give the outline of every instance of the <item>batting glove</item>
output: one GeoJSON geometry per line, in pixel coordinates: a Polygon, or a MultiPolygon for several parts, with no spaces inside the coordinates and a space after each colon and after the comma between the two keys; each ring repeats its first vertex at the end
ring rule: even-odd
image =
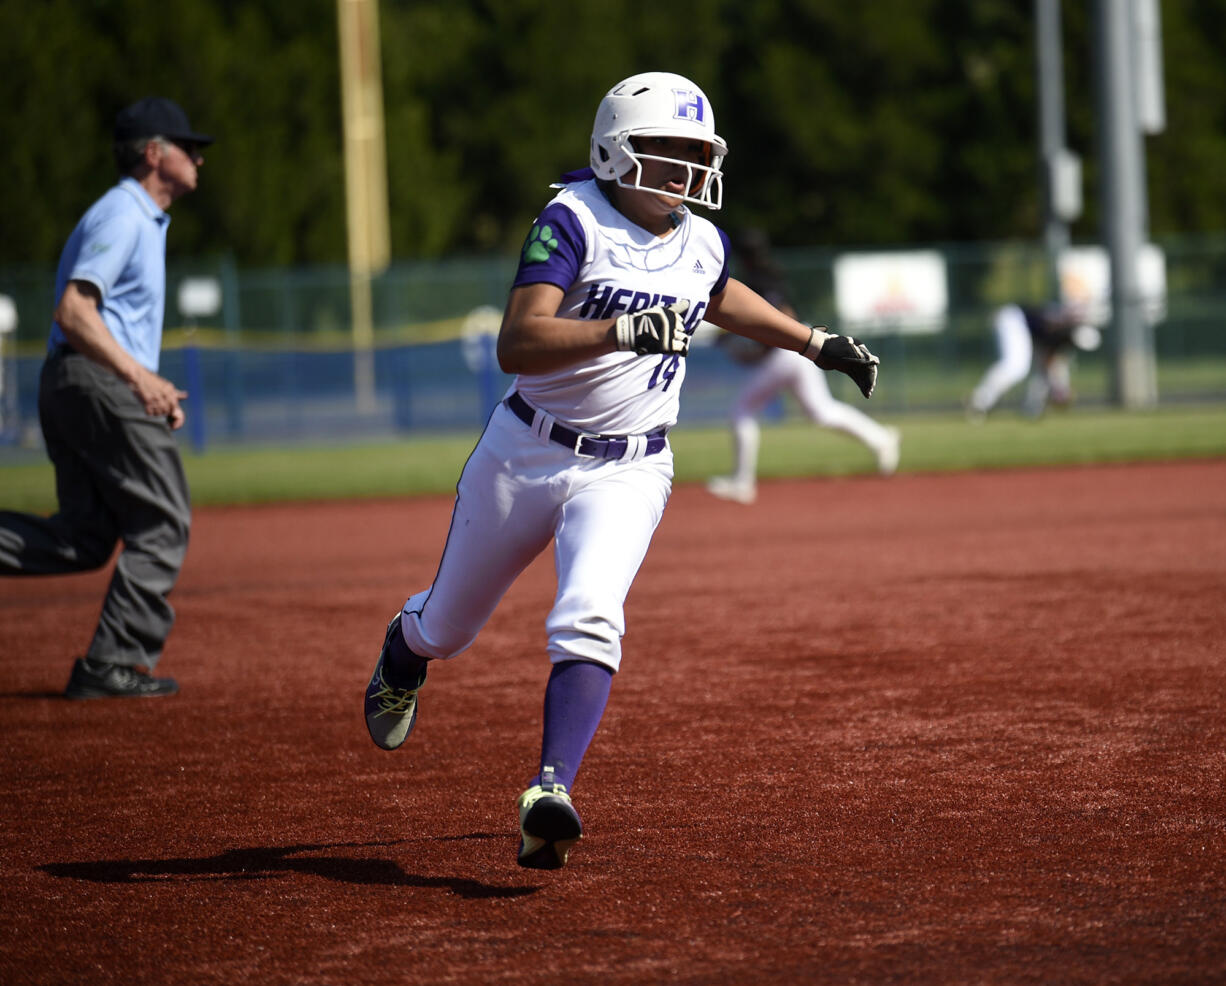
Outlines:
{"type": "Polygon", "coordinates": [[[825,334],[811,328],[811,337],[802,354],[815,362],[818,367],[824,370],[836,370],[849,376],[856,384],[865,398],[869,398],[874,390],[878,372],[879,358],[870,352],[866,345],[851,336],[825,334]]]}
{"type": "Polygon", "coordinates": [[[684,316],[689,306],[689,300],[680,300],[667,305],[660,305],[637,312],[618,316],[615,325],[617,351],[632,351],[640,355],[657,354],[667,354],[686,355],[691,338],[685,331],[684,316]]]}

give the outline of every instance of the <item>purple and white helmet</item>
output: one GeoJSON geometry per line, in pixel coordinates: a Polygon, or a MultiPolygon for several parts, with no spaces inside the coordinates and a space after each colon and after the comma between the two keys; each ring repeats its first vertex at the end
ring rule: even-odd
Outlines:
{"type": "Polygon", "coordinates": [[[669,194],[659,189],[645,188],[640,184],[643,160],[658,160],[685,165],[689,171],[685,201],[716,210],[722,207],[722,162],[728,151],[726,142],[715,133],[714,114],[709,101],[701,89],[685,77],[672,73],[650,72],[632,76],[614,86],[601,101],[596,114],[591,141],[590,165],[598,178],[616,181],[621,187],[639,189],[664,196],[669,194]],[[658,136],[700,140],[706,143],[709,152],[706,166],[636,152],[630,138],[658,136]]]}

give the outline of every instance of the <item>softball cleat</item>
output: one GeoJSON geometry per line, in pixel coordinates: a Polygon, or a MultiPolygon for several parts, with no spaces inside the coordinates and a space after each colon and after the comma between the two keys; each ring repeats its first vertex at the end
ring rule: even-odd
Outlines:
{"type": "Polygon", "coordinates": [[[756,482],[740,480],[734,477],[714,477],[707,482],[707,489],[713,495],[722,499],[747,505],[754,503],[756,499],[756,482]]]}
{"type": "Polygon", "coordinates": [[[885,429],[886,434],[884,442],[876,451],[878,471],[881,475],[888,476],[892,475],[896,472],[899,462],[900,456],[901,434],[898,428],[887,425],[885,429]]]}
{"type": "Polygon", "coordinates": [[[542,772],[542,783],[531,787],[521,794],[517,802],[520,820],[521,838],[517,862],[521,867],[539,869],[560,869],[566,864],[569,852],[582,837],[582,824],[564,785],[552,781],[552,767],[542,772]]]}
{"type": "Polygon", "coordinates": [[[401,615],[399,611],[389,623],[380,655],[365,695],[364,707],[366,724],[370,735],[375,744],[385,750],[394,750],[403,744],[414,728],[418,710],[418,692],[426,680],[426,667],[424,663],[415,684],[407,689],[388,684],[384,677],[384,668],[394,633],[399,634],[401,615]]]}

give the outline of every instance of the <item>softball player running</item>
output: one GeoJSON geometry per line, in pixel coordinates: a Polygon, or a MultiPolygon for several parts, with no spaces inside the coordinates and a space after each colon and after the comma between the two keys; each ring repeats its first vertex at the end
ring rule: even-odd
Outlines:
{"type": "Polygon", "coordinates": [[[730,413],[734,466],[731,475],[711,477],[707,484],[708,491],[719,498],[752,505],[757,495],[757,466],[762,432],[757,417],[772,399],[783,393],[791,393],[806,417],[816,425],[847,434],[864,444],[874,454],[879,474],[887,476],[896,472],[900,455],[900,434],[897,428],[881,424],[851,405],[838,400],[833,396],[823,375],[809,362],[796,353],[770,347],[752,365],[752,372],[737,395],[730,413]]]}
{"type": "MultiPolygon", "coordinates": [[[[761,436],[757,417],[774,397],[790,391],[807,418],[818,426],[845,433],[868,447],[874,454],[880,474],[891,475],[897,468],[900,455],[900,434],[897,428],[880,424],[860,410],[833,397],[824,375],[798,353],[761,344],[740,336],[720,333],[716,341],[735,362],[750,368],[750,374],[735,399],[730,415],[735,467],[731,475],[711,477],[707,485],[712,495],[744,504],[754,503],[757,491],[757,467],[761,436]]],[[[738,279],[788,315],[799,317],[786,292],[784,273],[773,260],[768,236],[758,229],[746,229],[733,239],[738,279]]]]}
{"type": "Polygon", "coordinates": [[[712,108],[701,88],[679,75],[655,72],[632,76],[612,88],[599,104],[591,137],[590,168],[564,176],[527,236],[497,339],[501,368],[517,376],[493,414],[460,476],[448,538],[432,585],[410,597],[391,620],[363,703],[367,727],[375,744],[390,751],[404,743],[415,723],[429,661],[453,658],[470,646],[517,575],[553,542],[557,595],[546,618],[547,650],[552,666],[546,690],[540,767],[518,799],[521,867],[559,869],[583,831],[569,792],[605,708],[626,628],[623,605],[670,495],[674,464],[666,433],[676,421],[690,335],[702,320],[776,347],[799,351],[822,367],[847,372],[867,397],[875,385],[878,359],[856,340],[804,326],[728,275],[728,238],[687,206],[721,207],[724,142],[716,133],[712,108]]]}

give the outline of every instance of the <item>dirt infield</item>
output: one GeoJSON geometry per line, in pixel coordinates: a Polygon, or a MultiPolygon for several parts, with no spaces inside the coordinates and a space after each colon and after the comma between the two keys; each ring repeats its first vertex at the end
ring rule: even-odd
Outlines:
{"type": "Polygon", "coordinates": [[[766,483],[752,508],[717,502],[692,485],[678,488],[629,601],[625,664],[574,793],[588,833],[561,873],[518,870],[513,800],[535,768],[545,674],[543,617],[552,595],[552,563],[545,557],[514,587],[472,651],[432,671],[415,737],[394,755],[375,749],[361,724],[360,699],[387,618],[406,593],[431,579],[450,513],[448,498],[198,511],[164,670],[180,678],[182,695],[164,701],[71,703],[57,697],[95,619],[106,575],[0,581],[0,711],[3,721],[0,983],[231,984],[555,983],[1215,983],[1226,977],[1226,460],[1194,463],[766,483]]]}

